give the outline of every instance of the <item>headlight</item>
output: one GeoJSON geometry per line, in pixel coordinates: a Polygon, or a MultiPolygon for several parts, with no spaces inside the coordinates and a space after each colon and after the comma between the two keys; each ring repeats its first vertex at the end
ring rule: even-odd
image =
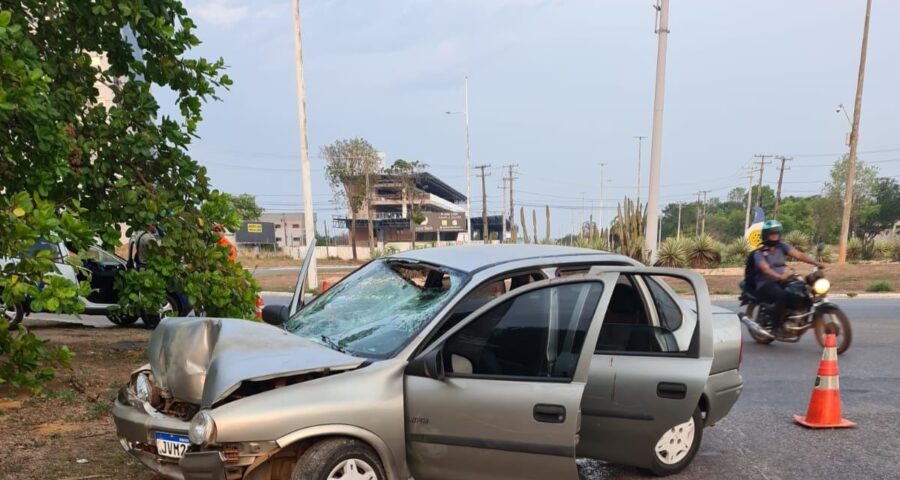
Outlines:
{"type": "Polygon", "coordinates": [[[203,446],[212,442],[215,435],[215,423],[210,414],[205,410],[201,410],[192,419],[189,426],[189,438],[193,444],[203,446]]]}
{"type": "Polygon", "coordinates": [[[143,373],[139,373],[135,380],[135,393],[137,398],[145,402],[149,401],[152,388],[148,376],[143,373]]]}
{"type": "Polygon", "coordinates": [[[820,278],[813,283],[813,290],[815,294],[820,295],[824,295],[829,291],[830,287],[830,281],[825,278],[820,278]]]}

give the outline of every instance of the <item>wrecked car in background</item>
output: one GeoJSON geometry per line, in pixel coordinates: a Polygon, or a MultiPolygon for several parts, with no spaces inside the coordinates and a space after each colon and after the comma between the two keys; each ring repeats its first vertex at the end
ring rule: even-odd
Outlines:
{"type": "Polygon", "coordinates": [[[149,364],[138,369],[117,397],[112,411],[122,447],[156,472],[176,479],[467,479],[578,478],[575,457],[588,457],[641,467],[659,474],[675,473],[690,464],[700,445],[704,428],[725,417],[741,393],[739,320],[734,313],[712,307],[704,280],[689,270],[647,268],[626,257],[590,250],[553,246],[500,245],[423,249],[394,255],[370,262],[303,306],[305,262],[290,306],[267,306],[263,316],[270,325],[229,319],[175,318],[165,319],[151,337],[149,364]],[[674,292],[673,280],[687,286],[684,299],[674,292]]]}

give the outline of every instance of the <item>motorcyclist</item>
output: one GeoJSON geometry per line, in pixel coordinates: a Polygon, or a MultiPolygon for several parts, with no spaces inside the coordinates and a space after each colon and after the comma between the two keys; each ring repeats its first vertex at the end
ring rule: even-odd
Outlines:
{"type": "Polygon", "coordinates": [[[773,305],[770,318],[772,330],[777,331],[782,324],[786,306],[786,295],[783,284],[791,278],[792,274],[786,271],[786,258],[790,257],[823,269],[825,265],[781,240],[783,228],[781,223],[776,220],[769,220],[764,223],[761,233],[763,241],[763,246],[752,253],[752,261],[756,268],[756,274],[754,279],[756,295],[762,300],[773,305]]]}

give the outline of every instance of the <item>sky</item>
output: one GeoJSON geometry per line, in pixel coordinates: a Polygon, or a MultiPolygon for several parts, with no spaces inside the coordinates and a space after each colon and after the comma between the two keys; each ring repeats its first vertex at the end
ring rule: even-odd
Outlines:
{"type": "MultiPolygon", "coordinates": [[[[489,164],[488,209],[493,214],[501,211],[501,165],[517,164],[516,204],[541,210],[549,203],[555,237],[570,232],[592,212],[609,222],[623,197],[637,195],[637,135],[650,137],[657,47],[654,10],[648,0],[302,0],[303,47],[314,205],[320,220],[342,213],[326,181],[320,147],[341,138],[362,137],[392,159],[419,160],[431,166],[428,170],[465,194],[466,188],[464,116],[444,112],[464,110],[464,77],[469,77],[470,142],[472,165],[489,164]],[[600,162],[605,164],[601,189],[600,162]]],[[[852,116],[865,8],[865,0],[760,0],[739,2],[671,0],[661,167],[661,203],[695,200],[698,190],[710,190],[710,197],[724,197],[731,188],[748,185],[742,173],[756,154],[792,155],[785,174],[784,194],[808,195],[820,192],[831,163],[847,150],[848,119],[835,108],[842,102],[852,116]]],[[[203,44],[190,55],[224,58],[235,85],[207,108],[190,154],[208,169],[214,187],[230,193],[254,193],[261,205],[273,211],[300,210],[302,203],[290,0],[185,0],[203,44]]],[[[877,165],[882,175],[900,178],[900,32],[894,27],[900,14],[900,2],[874,0],[859,141],[860,159],[877,165]]],[[[650,139],[643,142],[642,199],[648,194],[650,139]]],[[[481,213],[481,181],[472,172],[472,215],[481,213]]],[[[767,164],[763,181],[774,188],[779,171],[767,164]]]]}

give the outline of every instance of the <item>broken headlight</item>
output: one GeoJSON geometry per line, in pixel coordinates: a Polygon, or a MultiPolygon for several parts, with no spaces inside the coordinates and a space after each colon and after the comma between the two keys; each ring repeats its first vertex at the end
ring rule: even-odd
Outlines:
{"type": "Polygon", "coordinates": [[[216,428],[215,423],[213,419],[207,410],[201,410],[192,419],[189,426],[189,437],[192,444],[204,446],[210,443],[214,440],[216,428]]]}
{"type": "Polygon", "coordinates": [[[141,373],[136,376],[134,384],[135,394],[138,399],[147,403],[150,399],[152,388],[149,378],[145,373],[141,373]]]}

